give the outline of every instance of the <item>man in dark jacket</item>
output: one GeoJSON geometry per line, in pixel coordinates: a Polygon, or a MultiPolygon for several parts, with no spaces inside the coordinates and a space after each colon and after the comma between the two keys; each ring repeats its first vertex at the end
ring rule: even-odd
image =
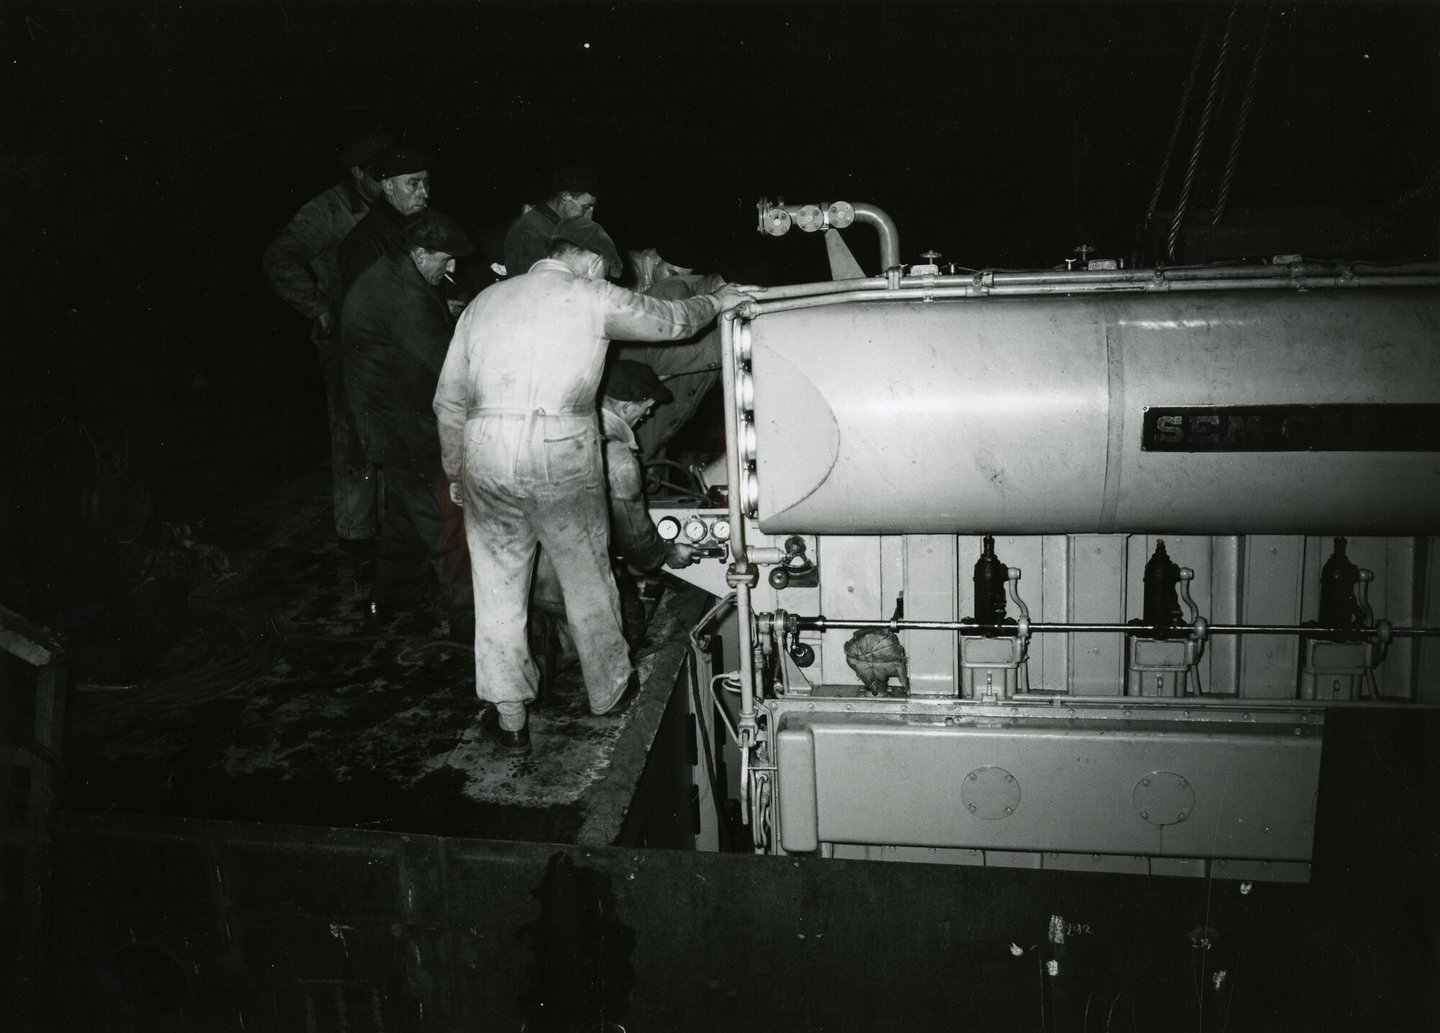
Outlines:
{"type": "Polygon", "coordinates": [[[363,542],[373,539],[378,529],[377,485],[374,470],[359,444],[344,392],[338,343],[333,333],[339,315],[342,291],[337,252],[342,241],[381,195],[382,189],[369,172],[376,153],[394,143],[385,134],[368,134],[351,139],[337,157],[346,174],[340,182],[308,201],[268,245],[261,262],[264,275],[279,298],[311,321],[311,341],[316,346],[327,395],[331,438],[333,507],[336,532],[342,542],[363,542]]]}
{"type": "Polygon", "coordinates": [[[454,326],[438,285],[454,267],[454,257],[469,255],[474,248],[462,228],[446,215],[428,210],[405,223],[400,249],[377,260],[358,277],[345,296],[340,325],[348,399],[368,457],[382,469],[385,495],[371,612],[377,617],[427,601],[429,567],[453,616],[462,617],[474,608],[461,511],[448,500],[448,484],[441,467],[437,426],[431,406],[454,326]]]}
{"type": "Polygon", "coordinates": [[[375,156],[372,166],[373,177],[379,182],[384,203],[376,203],[341,242],[338,257],[343,290],[347,291],[365,269],[382,256],[400,249],[402,231],[406,218],[428,207],[432,158],[424,152],[402,145],[383,150],[375,156]]]}
{"type": "Polygon", "coordinates": [[[507,275],[513,277],[526,273],[534,263],[549,256],[551,238],[555,228],[562,219],[580,216],[592,218],[601,190],[595,173],[588,169],[572,167],[560,170],[552,179],[552,194],[545,202],[529,206],[512,225],[504,240],[504,267],[507,275]]]}

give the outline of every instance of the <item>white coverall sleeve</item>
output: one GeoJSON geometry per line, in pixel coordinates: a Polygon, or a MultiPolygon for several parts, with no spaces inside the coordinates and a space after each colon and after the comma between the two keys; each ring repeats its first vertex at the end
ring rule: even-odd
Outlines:
{"type": "Polygon", "coordinates": [[[701,295],[682,301],[668,301],[636,293],[627,289],[606,284],[605,303],[605,334],[607,338],[632,341],[669,341],[686,339],[700,332],[714,319],[719,310],[719,303],[714,295],[701,295]]]}

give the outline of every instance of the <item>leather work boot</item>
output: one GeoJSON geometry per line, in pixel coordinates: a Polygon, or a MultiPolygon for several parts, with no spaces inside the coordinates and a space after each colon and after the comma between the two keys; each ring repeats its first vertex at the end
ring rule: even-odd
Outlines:
{"type": "Polygon", "coordinates": [[[516,756],[528,755],[531,751],[531,743],[528,727],[528,719],[526,726],[517,731],[510,731],[502,728],[499,722],[499,711],[493,706],[486,706],[481,715],[480,721],[481,729],[485,736],[508,754],[516,756]]]}
{"type": "Polygon", "coordinates": [[[610,707],[602,711],[597,712],[595,716],[617,716],[624,713],[631,705],[640,693],[640,682],[638,672],[633,670],[624,690],[610,707]]]}

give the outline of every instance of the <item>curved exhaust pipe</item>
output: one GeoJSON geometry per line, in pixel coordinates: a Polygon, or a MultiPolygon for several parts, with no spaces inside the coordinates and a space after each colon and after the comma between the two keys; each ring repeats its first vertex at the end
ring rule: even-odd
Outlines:
{"type": "Polygon", "coordinates": [[[893,219],[877,206],[861,202],[834,201],[823,207],[815,204],[791,205],[761,199],[757,204],[759,219],[758,232],[774,236],[784,235],[795,225],[805,232],[823,232],[833,229],[843,229],[857,222],[873,226],[879,237],[882,269],[880,273],[885,274],[900,267],[900,256],[897,230],[893,219]]]}

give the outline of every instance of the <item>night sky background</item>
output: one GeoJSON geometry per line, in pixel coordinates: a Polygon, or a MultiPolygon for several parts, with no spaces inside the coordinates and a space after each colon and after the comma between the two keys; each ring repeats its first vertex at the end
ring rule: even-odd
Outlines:
{"type": "MultiPolygon", "coordinates": [[[[765,239],[754,232],[756,199],[869,201],[895,216],[904,262],[931,248],[965,267],[1056,266],[1084,242],[1105,255],[1130,255],[1162,160],[1200,28],[1211,17],[1217,39],[1231,10],[1228,3],[429,3],[377,2],[11,3],[0,5],[0,72],[3,82],[4,373],[0,375],[0,433],[8,444],[0,484],[23,508],[38,470],[67,462],[52,446],[56,426],[87,425],[124,457],[129,475],[174,517],[203,522],[237,493],[242,470],[266,480],[324,457],[323,395],[304,321],[272,296],[258,269],[263,246],[302,203],[338,179],[334,153],[353,132],[384,129],[435,152],[432,204],[490,240],[560,164],[593,164],[608,187],[597,214],[623,248],[642,246],[655,228],[683,224],[731,278],[771,283],[826,278],[822,244],[812,236],[765,239]]],[[[1283,210],[1292,221],[1373,219],[1355,252],[1436,256],[1436,167],[1440,144],[1440,3],[1276,4],[1229,210],[1283,210]]],[[[1196,182],[1195,207],[1213,204],[1260,27],[1272,4],[1241,2],[1231,30],[1235,76],[1223,92],[1196,182]]],[[[1195,126],[1186,121],[1160,208],[1173,207],[1195,126]]],[[[851,236],[862,262],[873,253],[873,233],[851,236]]],[[[1203,61],[1196,110],[1215,57],[1203,61]]]]}

